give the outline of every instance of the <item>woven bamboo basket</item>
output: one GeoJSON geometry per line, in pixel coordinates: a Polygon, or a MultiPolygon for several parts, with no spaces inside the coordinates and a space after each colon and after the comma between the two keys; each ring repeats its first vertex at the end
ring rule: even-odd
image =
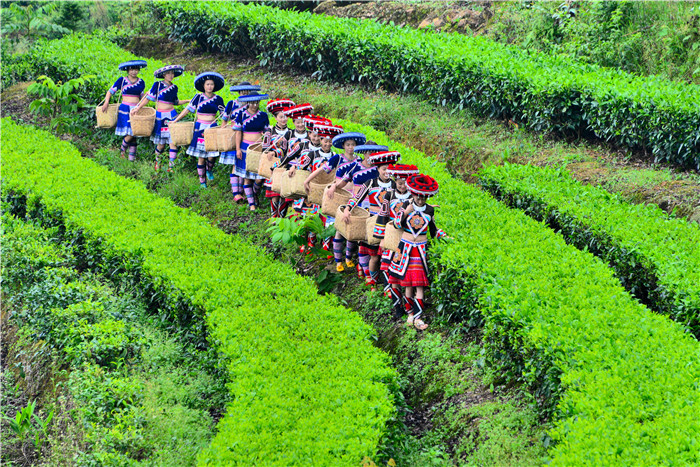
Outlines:
{"type": "Polygon", "coordinates": [[[205,148],[204,148],[206,152],[214,152],[218,151],[218,144],[217,137],[219,130],[218,126],[213,128],[208,128],[203,131],[204,143],[205,148]]]}
{"type": "Polygon", "coordinates": [[[308,201],[314,204],[321,205],[323,201],[323,196],[325,188],[328,184],[332,183],[335,178],[335,172],[328,173],[322,172],[314,178],[314,180],[310,182],[309,186],[310,186],[309,192],[307,197],[308,201]]]}
{"type": "Polygon", "coordinates": [[[227,152],[235,150],[235,131],[231,128],[219,128],[217,134],[217,150],[221,152],[227,152]]]}
{"type": "Polygon", "coordinates": [[[311,172],[304,170],[296,170],[293,177],[289,177],[287,172],[282,178],[281,189],[281,197],[293,199],[299,199],[306,196],[304,185],[305,180],[311,175],[311,172]]]}
{"type": "Polygon", "coordinates": [[[112,128],[116,127],[117,122],[118,118],[118,110],[119,104],[110,104],[106,112],[102,112],[101,105],[96,106],[96,110],[97,128],[112,128]]]}
{"type": "Polygon", "coordinates": [[[366,222],[366,239],[367,237],[366,243],[370,245],[379,245],[381,239],[374,237],[374,230],[377,220],[377,215],[370,215],[366,222]]]}
{"type": "Polygon", "coordinates": [[[257,173],[261,176],[268,178],[268,179],[272,177],[272,165],[279,164],[280,160],[278,157],[272,157],[272,161],[266,156],[260,157],[260,162],[257,173]]]}
{"type": "Polygon", "coordinates": [[[357,206],[352,210],[347,224],[340,219],[343,210],[346,206],[342,205],[337,208],[335,215],[336,220],[334,225],[337,231],[348,241],[367,241],[367,227],[366,229],[367,220],[370,216],[370,213],[366,210],[357,206]]]}
{"type": "Polygon", "coordinates": [[[400,253],[399,246],[403,232],[403,230],[394,227],[393,223],[388,223],[386,226],[384,240],[384,249],[388,250],[392,250],[396,252],[396,253],[400,253]]]}
{"type": "Polygon", "coordinates": [[[147,137],[151,136],[155,124],[156,110],[150,107],[143,107],[130,116],[130,121],[133,135],[137,137],[147,137]]]}
{"type": "Polygon", "coordinates": [[[193,138],[194,130],[194,122],[177,122],[175,123],[169,123],[168,126],[170,134],[171,142],[177,146],[186,146],[190,145],[193,138]]]}
{"type": "Polygon", "coordinates": [[[322,214],[326,216],[335,216],[338,206],[346,204],[349,202],[351,196],[350,192],[344,189],[336,189],[334,195],[332,199],[329,198],[327,193],[330,186],[329,184],[324,190],[323,199],[322,198],[321,208],[322,214]]]}
{"type": "Polygon", "coordinates": [[[263,153],[262,144],[258,142],[249,146],[246,151],[246,171],[256,173],[258,173],[261,158],[263,153]]]}
{"type": "Polygon", "coordinates": [[[280,193],[281,189],[282,182],[285,175],[286,169],[281,167],[277,167],[272,171],[271,182],[271,191],[276,193],[280,193]]]}

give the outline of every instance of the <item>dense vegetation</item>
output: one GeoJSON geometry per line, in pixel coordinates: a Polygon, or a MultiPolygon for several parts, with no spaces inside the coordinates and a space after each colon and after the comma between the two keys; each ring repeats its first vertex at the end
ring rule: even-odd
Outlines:
{"type": "Polygon", "coordinates": [[[661,1],[647,2],[625,1],[585,2],[530,2],[513,1],[509,2],[498,2],[493,5],[493,16],[486,26],[486,35],[498,41],[548,53],[564,54],[574,59],[645,75],[660,75],[669,79],[686,81],[700,84],[700,7],[693,1],[661,1]]]}
{"type": "Polygon", "coordinates": [[[225,374],[219,367],[216,353],[203,346],[187,327],[175,328],[153,316],[148,299],[139,295],[134,277],[109,275],[87,265],[95,257],[80,248],[79,238],[67,236],[57,227],[46,229],[6,214],[3,218],[3,248],[2,267],[4,368],[2,376],[3,413],[19,412],[12,429],[2,429],[2,463],[9,465],[131,465],[147,460],[159,465],[194,465],[198,452],[208,447],[214,428],[213,416],[223,412],[228,397],[225,374]],[[28,418],[38,418],[42,424],[28,418]]]}
{"type": "Polygon", "coordinates": [[[206,221],[147,192],[141,184],[121,178],[81,156],[74,148],[43,131],[26,129],[4,118],[3,137],[13,143],[11,151],[4,152],[5,184],[14,205],[48,222],[61,222],[67,230],[84,232],[86,248],[96,250],[95,259],[114,269],[138,268],[153,300],[161,302],[163,320],[195,322],[209,331],[209,342],[223,355],[230,377],[229,390],[234,397],[209,448],[199,455],[200,462],[215,465],[259,459],[271,463],[295,464],[306,462],[355,464],[365,455],[373,455],[394,408],[388,386],[395,376],[387,366],[386,357],[370,344],[370,329],[330,297],[319,297],[311,281],[297,277],[291,269],[273,261],[259,249],[209,226],[206,221]],[[41,170],[50,164],[52,171],[41,170]]]}
{"type": "Polygon", "coordinates": [[[644,302],[687,326],[695,336],[700,336],[700,228],[683,220],[670,218],[655,206],[628,204],[603,189],[583,185],[573,180],[563,169],[547,169],[530,166],[507,164],[503,166],[489,166],[480,173],[481,184],[499,199],[506,201],[508,205],[524,210],[536,219],[545,222],[563,234],[567,240],[578,247],[595,253],[614,266],[623,285],[644,302]]]}
{"type": "Polygon", "coordinates": [[[485,38],[470,38],[455,34],[436,34],[367,21],[321,17],[271,8],[263,5],[195,2],[155,2],[155,6],[169,25],[172,36],[184,41],[195,41],[206,48],[241,54],[257,54],[263,63],[290,65],[313,73],[321,79],[359,82],[402,92],[417,93],[436,102],[472,109],[477,113],[503,119],[510,119],[536,131],[582,136],[588,132],[626,148],[639,149],[652,154],[655,161],[666,161],[686,167],[700,168],[700,131],[695,123],[700,119],[700,105],[692,96],[699,93],[697,86],[680,84],[653,77],[636,77],[622,72],[576,62],[561,56],[529,53],[503,46],[485,38]]]}
{"type": "MultiPolygon", "coordinates": [[[[682,331],[680,326],[654,314],[630,298],[603,263],[565,244],[561,238],[521,213],[504,207],[477,188],[452,179],[442,165],[412,149],[388,140],[384,134],[351,122],[339,121],[347,130],[363,131],[370,138],[400,151],[405,162],[418,164],[439,181],[442,190],[436,201],[441,204],[440,221],[455,241],[434,246],[435,260],[446,272],[468,266],[455,284],[463,298],[458,319],[483,325],[488,362],[510,378],[530,384],[559,421],[552,435],[558,443],[551,453],[555,461],[578,463],[603,459],[611,461],[618,455],[641,462],[652,462],[672,455],[681,462],[692,462],[694,454],[686,449],[683,441],[698,430],[691,406],[700,396],[692,382],[700,370],[689,357],[698,353],[698,343],[682,331]],[[650,429],[666,443],[664,453],[649,449],[638,431],[650,429]],[[670,421],[658,413],[673,413],[675,420],[683,419],[687,436],[670,435],[670,421]],[[641,416],[629,400],[646,400],[643,427],[635,422],[641,416]],[[669,377],[661,380],[652,376],[660,367],[669,372],[669,377]],[[672,398],[659,397],[664,393],[678,394],[672,398]],[[650,373],[640,371],[640,360],[650,373]]],[[[132,58],[130,54],[117,55],[115,46],[91,44],[83,38],[85,53],[69,57],[66,47],[78,47],[78,41],[71,39],[50,44],[59,67],[70,61],[84,72],[105,73],[107,67],[94,59],[98,55],[110,56],[111,62],[132,58]]]]}

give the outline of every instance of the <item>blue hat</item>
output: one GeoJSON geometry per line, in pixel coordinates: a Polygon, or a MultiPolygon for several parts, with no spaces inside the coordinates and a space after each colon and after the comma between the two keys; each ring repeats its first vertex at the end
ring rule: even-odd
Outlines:
{"type": "Polygon", "coordinates": [[[346,140],[354,140],[358,145],[362,145],[366,142],[366,138],[364,134],[357,132],[345,132],[334,137],[332,141],[333,146],[339,149],[343,149],[343,145],[346,140]]]}
{"type": "Polygon", "coordinates": [[[121,70],[126,71],[130,68],[136,67],[137,68],[146,68],[148,63],[144,60],[131,60],[122,63],[118,65],[118,69],[121,70]]]}
{"type": "Polygon", "coordinates": [[[157,69],[154,73],[154,77],[157,79],[162,79],[165,73],[170,71],[174,72],[175,77],[181,76],[184,72],[184,67],[180,65],[168,65],[157,69]]]}
{"type": "Polygon", "coordinates": [[[249,94],[244,96],[241,96],[237,99],[242,102],[252,102],[265,100],[270,98],[268,94],[261,94],[257,92],[254,91],[249,94]]]}
{"type": "Polygon", "coordinates": [[[223,76],[218,73],[214,72],[205,72],[200,74],[195,78],[194,83],[195,89],[201,92],[204,92],[204,84],[206,80],[213,80],[215,84],[214,88],[214,92],[218,91],[224,87],[225,83],[223,76]]]}
{"type": "Polygon", "coordinates": [[[372,144],[363,144],[355,147],[354,151],[355,153],[364,154],[388,151],[388,146],[372,144]]]}
{"type": "Polygon", "coordinates": [[[244,82],[238,85],[234,85],[230,87],[230,92],[252,91],[257,91],[261,90],[261,86],[257,85],[253,85],[247,82],[244,82]]]}

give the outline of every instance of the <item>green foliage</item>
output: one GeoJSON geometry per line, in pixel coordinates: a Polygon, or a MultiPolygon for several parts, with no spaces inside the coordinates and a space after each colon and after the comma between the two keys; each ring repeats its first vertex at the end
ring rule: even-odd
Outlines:
{"type": "Polygon", "coordinates": [[[489,26],[487,35],[500,42],[549,53],[564,54],[575,59],[608,67],[614,67],[633,73],[662,76],[673,79],[700,83],[700,12],[695,2],[665,2],[599,1],[595,2],[503,2],[496,7],[495,15],[489,26]]]}
{"type": "MultiPolygon", "coordinates": [[[[208,324],[209,340],[225,358],[231,382],[229,388],[234,397],[218,427],[218,432],[210,447],[199,456],[205,465],[239,462],[356,464],[365,455],[373,455],[386,423],[395,411],[386,385],[394,379],[387,357],[370,344],[371,329],[337,303],[336,298],[319,296],[313,284],[237,237],[226,235],[201,218],[147,192],[139,182],[124,180],[80,155],[70,144],[58,140],[45,131],[24,129],[8,119],[2,121],[4,141],[12,141],[13,150],[3,154],[7,191],[26,194],[26,213],[50,223],[60,222],[69,231],[83,231],[89,260],[105,268],[135,268],[152,289],[151,299],[173,304],[190,303],[199,314],[190,318],[208,324]],[[54,169],[48,172],[39,169],[50,163],[54,169]],[[35,150],[50,143],[51,151],[35,150]]],[[[180,307],[185,314],[194,308],[180,307]]]]}
{"type": "Polygon", "coordinates": [[[695,336],[700,336],[700,231],[696,225],[681,219],[670,218],[656,206],[628,204],[603,189],[581,184],[571,178],[565,170],[506,164],[484,168],[480,175],[480,183],[495,196],[513,207],[521,209],[539,221],[543,221],[563,234],[568,241],[599,256],[612,265],[624,286],[643,301],[688,327],[695,336]]]}
{"type": "Polygon", "coordinates": [[[47,431],[54,414],[51,410],[44,420],[35,413],[36,401],[30,401],[27,406],[17,411],[14,418],[3,415],[2,417],[8,424],[11,430],[22,443],[28,438],[31,438],[36,450],[40,452],[43,444],[47,437],[47,431]]]}
{"type": "Polygon", "coordinates": [[[258,54],[262,65],[275,64],[297,67],[321,79],[369,84],[392,91],[416,93],[444,106],[449,102],[460,109],[469,108],[479,114],[514,121],[533,130],[579,136],[590,134],[624,147],[643,150],[652,154],[655,161],[665,161],[687,167],[700,168],[700,131],[696,124],[700,117],[700,105],[694,97],[700,92],[697,86],[670,82],[656,77],[638,77],[619,71],[576,62],[567,57],[526,52],[499,44],[482,37],[467,37],[456,34],[438,34],[353,19],[341,19],[294,12],[253,4],[206,2],[155,2],[154,8],[171,26],[171,35],[185,42],[194,41],[207,48],[235,54],[258,54]]]}
{"type": "Polygon", "coordinates": [[[31,102],[29,108],[34,113],[51,118],[50,126],[52,130],[62,133],[71,132],[74,126],[75,117],[74,113],[86,107],[84,99],[78,95],[78,90],[96,76],[87,75],[71,79],[64,83],[57,83],[47,76],[38,77],[39,81],[29,86],[26,93],[31,96],[39,96],[39,98],[31,102]]]}
{"type": "MultiPolygon", "coordinates": [[[[57,228],[47,230],[30,223],[21,221],[5,213],[3,217],[3,297],[19,339],[8,343],[8,361],[23,357],[37,342],[51,349],[50,357],[60,368],[69,368],[70,373],[61,371],[58,379],[65,380],[58,398],[51,392],[47,419],[43,419],[35,413],[33,426],[22,421],[29,418],[31,407],[19,410],[14,419],[19,431],[34,444],[36,452],[47,465],[59,465],[68,462],[80,465],[131,465],[138,459],[147,459],[153,465],[193,465],[199,451],[208,446],[214,426],[209,412],[222,412],[227,400],[225,380],[216,379],[206,352],[183,351],[183,345],[152,327],[153,320],[146,317],[144,307],[130,294],[101,283],[105,278],[86,271],[76,271],[80,258],[75,256],[68,242],[62,241],[57,228]],[[62,429],[47,434],[51,419],[57,420],[62,429]],[[50,445],[48,452],[40,450],[46,439],[50,445]],[[70,401],[70,413],[66,413],[66,401],[70,401]]],[[[12,449],[3,449],[3,461],[13,462],[12,449]]],[[[19,439],[25,459],[24,439],[19,439]]],[[[12,439],[4,437],[3,442],[15,444],[12,439]]],[[[9,371],[2,375],[5,382],[10,375],[9,371]]],[[[27,378],[23,371],[19,378],[27,378]]]]}
{"type": "Polygon", "coordinates": [[[22,2],[11,2],[8,9],[8,15],[3,20],[2,34],[11,41],[16,42],[23,38],[27,38],[31,41],[35,40],[40,37],[54,36],[69,33],[70,30],[58,24],[54,23],[52,17],[59,4],[52,2],[43,4],[31,2],[24,2],[26,5],[21,5],[22,2]]]}
{"type": "Polygon", "coordinates": [[[483,319],[484,363],[502,381],[518,381],[530,386],[545,411],[552,411],[557,425],[550,433],[554,445],[549,452],[552,462],[568,465],[619,463],[650,464],[676,459],[681,463],[694,463],[699,460],[688,444],[700,431],[695,408],[700,401],[700,389],[696,382],[700,374],[700,344],[678,324],[650,311],[628,295],[605,263],[565,243],[561,237],[519,211],[508,208],[477,188],[452,178],[441,163],[387,138],[384,134],[365,126],[338,119],[347,131],[361,131],[370,139],[401,152],[402,162],[416,164],[440,183],[440,192],[434,200],[438,205],[438,223],[455,241],[432,244],[431,260],[444,271],[464,269],[448,297],[454,301],[462,294],[467,302],[475,301],[483,319]],[[650,435],[654,441],[644,441],[650,435]]]}

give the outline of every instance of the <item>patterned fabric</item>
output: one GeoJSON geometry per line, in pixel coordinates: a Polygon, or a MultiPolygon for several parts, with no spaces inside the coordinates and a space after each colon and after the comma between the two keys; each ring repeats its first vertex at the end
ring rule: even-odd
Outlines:
{"type": "Polygon", "coordinates": [[[115,130],[115,134],[120,136],[133,135],[133,133],[130,122],[130,113],[131,109],[137,105],[136,103],[127,103],[121,102],[118,109],[118,114],[117,125],[115,130]]]}
{"type": "Polygon", "coordinates": [[[140,77],[135,83],[131,83],[126,77],[119,77],[115,82],[109,90],[110,94],[114,95],[118,90],[121,91],[122,96],[132,96],[141,97],[145,89],[145,82],[140,77]]]}
{"type": "Polygon", "coordinates": [[[203,132],[205,129],[217,127],[217,122],[206,122],[198,120],[195,123],[193,137],[191,144],[187,147],[186,153],[191,156],[199,158],[205,158],[218,157],[220,152],[213,151],[209,152],[205,151],[204,137],[203,132]]]}
{"type": "Polygon", "coordinates": [[[400,245],[401,255],[396,255],[388,270],[389,274],[401,280],[400,283],[403,287],[422,286],[429,286],[428,277],[427,246],[427,242],[420,242],[416,243],[403,240],[400,245]]]}
{"type": "Polygon", "coordinates": [[[178,105],[179,101],[178,96],[178,87],[174,84],[167,85],[164,81],[154,82],[146,97],[149,101],[156,102],[165,102],[174,105],[178,105]]]}
{"type": "Polygon", "coordinates": [[[191,112],[214,115],[219,114],[219,108],[224,106],[223,98],[217,95],[213,95],[210,99],[204,93],[199,93],[194,96],[186,108],[191,112]]]}
{"type": "Polygon", "coordinates": [[[247,149],[251,144],[255,144],[257,142],[253,140],[248,140],[244,138],[241,143],[241,149],[242,157],[240,158],[237,157],[235,161],[235,174],[242,178],[254,180],[263,180],[265,178],[256,173],[246,171],[246,159],[247,149]]]}
{"type": "Polygon", "coordinates": [[[174,108],[172,110],[165,112],[156,111],[156,118],[153,133],[150,139],[154,144],[170,144],[170,135],[169,128],[163,124],[166,121],[172,121],[177,117],[177,113],[174,108]]]}
{"type": "Polygon", "coordinates": [[[236,115],[233,126],[233,130],[254,133],[264,133],[269,127],[269,118],[266,112],[259,111],[252,115],[247,109],[236,115]]]}

